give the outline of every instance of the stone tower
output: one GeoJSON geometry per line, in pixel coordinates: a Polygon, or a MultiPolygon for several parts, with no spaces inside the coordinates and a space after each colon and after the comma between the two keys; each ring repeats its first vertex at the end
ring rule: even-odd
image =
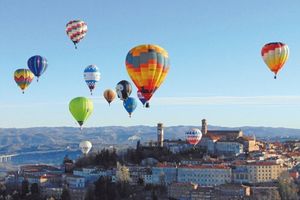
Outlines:
{"type": "Polygon", "coordinates": [[[202,126],[201,131],[204,136],[207,132],[207,123],[206,119],[202,119],[202,126]]]}
{"type": "Polygon", "coordinates": [[[158,123],[157,126],[157,146],[159,147],[163,147],[164,134],[163,127],[163,123],[158,123]]]}

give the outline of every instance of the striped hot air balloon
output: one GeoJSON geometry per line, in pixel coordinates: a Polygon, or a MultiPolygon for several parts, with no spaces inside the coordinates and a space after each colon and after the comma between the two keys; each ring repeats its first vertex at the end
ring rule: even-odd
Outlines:
{"type": "Polygon", "coordinates": [[[191,129],[190,131],[188,131],[185,133],[187,142],[192,145],[194,145],[194,146],[198,144],[202,137],[202,134],[200,130],[196,128],[191,129]]]}
{"type": "Polygon", "coordinates": [[[274,74],[274,79],[276,79],[277,74],[279,71],[283,66],[287,60],[288,59],[289,51],[288,47],[286,44],[279,42],[274,42],[264,45],[261,51],[261,54],[264,61],[269,68],[274,74]]]}
{"type": "Polygon", "coordinates": [[[84,77],[85,81],[88,86],[90,90],[92,96],[92,92],[94,89],[96,84],[100,79],[100,72],[97,66],[95,65],[90,65],[86,67],[84,71],[84,77]]]}
{"type": "Polygon", "coordinates": [[[88,29],[87,30],[87,25],[84,21],[80,20],[73,20],[69,22],[68,22],[66,26],[66,32],[69,37],[73,42],[75,46],[76,50],[77,48],[77,43],[84,38],[88,29]]]}
{"type": "Polygon", "coordinates": [[[126,59],[126,64],[127,72],[141,94],[146,100],[145,105],[149,101],[154,93],[160,86],[165,79],[168,73],[170,66],[169,61],[169,57],[167,51],[157,45],[147,44],[135,47],[128,52],[126,59]]]}
{"type": "Polygon", "coordinates": [[[17,84],[21,89],[23,94],[24,94],[24,90],[29,86],[32,81],[34,77],[34,74],[28,69],[17,69],[14,73],[14,79],[17,84]]]}

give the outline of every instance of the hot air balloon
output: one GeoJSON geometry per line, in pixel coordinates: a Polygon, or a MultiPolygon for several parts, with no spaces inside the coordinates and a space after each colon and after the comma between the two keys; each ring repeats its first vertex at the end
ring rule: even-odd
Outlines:
{"type": "Polygon", "coordinates": [[[137,105],[137,103],[135,99],[136,98],[130,97],[129,97],[123,101],[123,105],[125,109],[126,109],[129,114],[129,117],[131,117],[132,112],[136,109],[137,105]]]}
{"type": "Polygon", "coordinates": [[[126,59],[126,65],[127,71],[130,77],[144,98],[149,101],[154,93],[160,86],[166,77],[168,73],[170,65],[169,64],[169,59],[167,51],[157,45],[145,44],[147,45],[142,45],[135,47],[128,52],[126,59]]]}
{"type": "Polygon", "coordinates": [[[66,26],[66,32],[69,37],[73,42],[75,46],[76,50],[77,48],[77,43],[79,43],[79,41],[85,37],[87,30],[87,25],[84,21],[80,20],[73,20],[69,22],[68,22],[66,26]]]}
{"type": "Polygon", "coordinates": [[[103,94],[104,97],[109,104],[109,106],[111,102],[115,99],[116,95],[115,91],[111,89],[106,89],[103,94]]]}
{"type": "Polygon", "coordinates": [[[190,131],[188,131],[185,133],[187,142],[192,145],[194,145],[194,146],[198,144],[202,137],[202,134],[200,130],[196,128],[191,129],[190,131]]]}
{"type": "Polygon", "coordinates": [[[83,154],[86,155],[88,154],[92,147],[92,143],[89,141],[82,141],[81,143],[80,141],[79,147],[83,154]]]}
{"type": "Polygon", "coordinates": [[[86,67],[84,71],[84,78],[90,90],[92,96],[92,91],[95,87],[96,81],[97,83],[100,79],[100,73],[98,67],[95,65],[90,65],[86,67]]]}
{"type": "Polygon", "coordinates": [[[127,99],[130,95],[132,91],[132,87],[130,83],[128,81],[124,80],[123,80],[119,82],[116,87],[116,91],[118,98],[121,98],[119,99],[123,100],[127,99]]]}
{"type": "Polygon", "coordinates": [[[279,71],[283,66],[287,60],[288,59],[289,51],[288,47],[286,44],[279,42],[274,42],[264,45],[261,51],[261,54],[264,61],[271,71],[274,72],[274,79],[276,79],[277,74],[279,71]]]}
{"type": "Polygon", "coordinates": [[[24,94],[24,90],[29,86],[32,81],[34,77],[34,74],[28,69],[17,69],[14,73],[14,79],[17,84],[21,89],[23,94],[24,94]]]}
{"type": "Polygon", "coordinates": [[[93,103],[90,99],[83,97],[79,97],[72,99],[69,104],[69,109],[71,113],[80,126],[80,128],[81,128],[85,121],[86,121],[93,111],[93,103]]]}
{"type": "Polygon", "coordinates": [[[145,98],[140,91],[137,91],[137,96],[143,105],[144,106],[148,108],[149,107],[149,103],[145,98]]]}
{"type": "Polygon", "coordinates": [[[32,56],[32,57],[28,59],[27,64],[31,72],[37,77],[37,81],[38,81],[40,76],[46,71],[48,65],[47,60],[47,59],[41,56],[37,55],[36,56],[32,56]]]}

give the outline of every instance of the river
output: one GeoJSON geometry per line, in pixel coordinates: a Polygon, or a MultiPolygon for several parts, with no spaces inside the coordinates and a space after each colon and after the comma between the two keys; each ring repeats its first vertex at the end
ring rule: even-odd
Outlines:
{"type": "Polygon", "coordinates": [[[80,150],[56,150],[54,151],[36,152],[22,153],[12,157],[10,161],[7,163],[13,166],[17,166],[29,164],[41,164],[58,165],[62,164],[63,160],[67,154],[70,159],[74,160],[76,159],[82,154],[80,150]]]}

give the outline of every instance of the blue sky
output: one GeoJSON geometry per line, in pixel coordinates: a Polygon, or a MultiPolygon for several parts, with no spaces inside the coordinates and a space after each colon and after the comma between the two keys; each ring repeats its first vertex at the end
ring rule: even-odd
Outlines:
{"type": "MultiPolygon", "coordinates": [[[[206,118],[209,124],[228,126],[242,126],[246,125],[300,128],[300,55],[299,1],[239,1],[235,0],[221,1],[214,0],[210,1],[197,0],[181,1],[162,0],[142,1],[138,0],[52,1],[29,0],[25,1],[9,0],[0,0],[1,29],[0,36],[0,111],[0,127],[65,126],[77,126],[68,109],[68,104],[71,99],[78,96],[90,96],[89,91],[83,79],[83,70],[87,65],[96,64],[100,69],[101,77],[93,96],[95,111],[84,126],[96,126],[119,125],[127,126],[138,125],[154,125],[158,122],[164,122],[166,126],[177,125],[200,125],[202,118],[206,118]],[[170,71],[164,83],[151,99],[151,109],[144,109],[140,103],[130,119],[121,103],[118,99],[109,108],[102,96],[103,90],[114,87],[122,79],[130,80],[124,64],[127,52],[134,46],[146,43],[158,44],[169,52],[171,63],[170,71]],[[39,83],[33,82],[23,95],[13,79],[13,72],[18,68],[26,68],[28,58],[37,54],[46,57],[49,65],[47,70],[40,79],[39,83]],[[263,44],[279,40],[289,45],[290,57],[275,81],[259,54],[263,44]],[[79,43],[77,51],[65,33],[65,24],[72,19],[82,19],[89,25],[86,37],[79,43]]],[[[136,95],[135,85],[132,96],[136,95]]]]}

